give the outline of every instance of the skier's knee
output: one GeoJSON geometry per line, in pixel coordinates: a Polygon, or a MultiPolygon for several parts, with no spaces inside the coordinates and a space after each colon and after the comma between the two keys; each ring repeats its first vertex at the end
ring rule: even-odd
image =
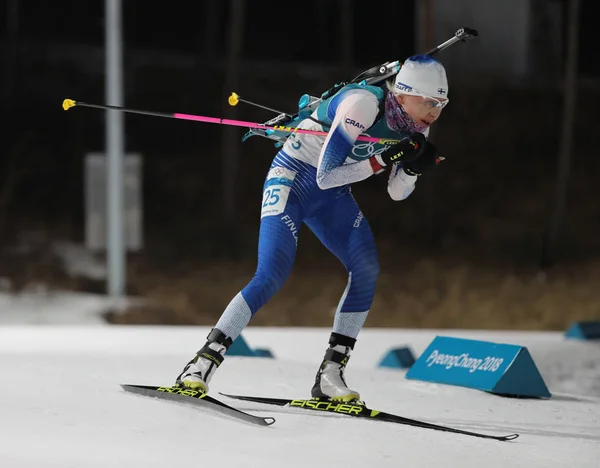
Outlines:
{"type": "Polygon", "coordinates": [[[360,279],[360,282],[375,283],[380,273],[380,266],[379,261],[376,255],[364,255],[355,262],[351,270],[353,274],[353,279],[360,279]]]}
{"type": "Polygon", "coordinates": [[[253,316],[280,288],[281,288],[287,279],[289,273],[285,272],[267,271],[258,270],[248,285],[242,291],[243,295],[250,307],[253,316]]]}
{"type": "Polygon", "coordinates": [[[282,287],[286,280],[288,275],[281,272],[270,271],[268,272],[257,272],[255,277],[261,286],[261,288],[267,293],[269,297],[273,295],[282,287]]]}

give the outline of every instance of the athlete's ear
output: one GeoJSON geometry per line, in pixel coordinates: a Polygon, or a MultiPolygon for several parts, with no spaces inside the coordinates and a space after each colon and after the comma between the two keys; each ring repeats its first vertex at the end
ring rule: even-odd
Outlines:
{"type": "Polygon", "coordinates": [[[395,97],[398,103],[402,105],[403,104],[405,103],[405,95],[399,94],[400,95],[396,95],[395,97]]]}

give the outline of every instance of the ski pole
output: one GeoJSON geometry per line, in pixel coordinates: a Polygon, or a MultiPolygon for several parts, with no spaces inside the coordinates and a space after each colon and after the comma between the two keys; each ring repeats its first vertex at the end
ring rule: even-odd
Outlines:
{"type": "Polygon", "coordinates": [[[292,117],[291,115],[281,111],[247,100],[242,98],[234,92],[228,97],[228,102],[231,107],[236,106],[240,102],[241,102],[257,107],[270,111],[275,113],[284,115],[289,118],[292,117]]]}
{"type": "MultiPolygon", "coordinates": [[[[277,119],[281,119],[283,117],[287,118],[286,122],[293,120],[295,116],[254,102],[243,99],[236,93],[232,92],[228,99],[228,103],[232,106],[236,106],[240,102],[242,102],[277,113],[278,115],[277,119]]],[[[309,119],[325,128],[329,128],[331,125],[321,121],[309,115],[305,118],[309,119]]],[[[272,119],[265,124],[274,123],[272,119]]]]}
{"type": "MultiPolygon", "coordinates": [[[[181,113],[169,113],[141,110],[117,106],[93,104],[77,101],[70,99],[64,99],[62,106],[65,111],[76,106],[93,108],[107,110],[118,110],[127,113],[144,115],[175,119],[209,123],[224,125],[244,127],[255,129],[271,130],[292,133],[306,134],[320,136],[327,136],[329,132],[304,129],[282,126],[271,126],[254,122],[236,120],[203,116],[181,113]]],[[[399,140],[380,138],[360,135],[356,140],[384,144],[393,144],[398,142],[399,140]]]]}

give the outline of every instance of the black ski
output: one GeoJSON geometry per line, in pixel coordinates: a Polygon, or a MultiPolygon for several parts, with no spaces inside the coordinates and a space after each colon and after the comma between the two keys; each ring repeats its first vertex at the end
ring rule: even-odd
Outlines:
{"type": "Polygon", "coordinates": [[[250,414],[228,405],[200,391],[185,388],[177,386],[169,387],[151,386],[120,384],[125,391],[137,394],[161,399],[170,400],[193,405],[212,410],[239,420],[262,426],[268,426],[274,423],[275,419],[271,417],[261,417],[250,414]]]}
{"type": "Polygon", "coordinates": [[[381,411],[371,409],[364,405],[360,404],[326,401],[315,399],[286,399],[235,395],[220,393],[225,396],[234,399],[285,407],[289,407],[333,413],[346,415],[361,418],[395,423],[470,436],[501,441],[508,441],[516,439],[519,435],[513,434],[502,436],[497,436],[468,431],[412,419],[407,418],[381,411]]]}

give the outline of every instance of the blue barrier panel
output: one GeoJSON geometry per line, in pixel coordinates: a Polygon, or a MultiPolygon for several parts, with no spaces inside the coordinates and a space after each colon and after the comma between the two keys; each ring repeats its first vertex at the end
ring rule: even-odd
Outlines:
{"type": "Polygon", "coordinates": [[[527,348],[521,346],[449,337],[437,336],[405,375],[406,379],[411,379],[467,387],[505,396],[549,398],[551,395],[527,348]]]}
{"type": "Polygon", "coordinates": [[[274,356],[272,352],[268,349],[264,348],[256,348],[254,351],[255,356],[260,357],[273,358],[274,356]]]}
{"type": "Polygon", "coordinates": [[[565,337],[568,338],[586,340],[593,340],[600,339],[600,321],[582,321],[573,323],[570,327],[565,333],[565,337]]]}
{"type": "Polygon", "coordinates": [[[242,335],[239,335],[237,339],[235,340],[227,351],[226,356],[235,356],[258,357],[274,357],[272,353],[269,349],[258,349],[252,350],[242,335]]]}
{"type": "Polygon", "coordinates": [[[255,356],[254,352],[249,346],[245,340],[242,335],[239,335],[237,339],[233,343],[227,351],[226,354],[228,356],[255,356]]]}
{"type": "Polygon", "coordinates": [[[396,368],[406,369],[411,367],[415,363],[415,358],[411,350],[407,347],[402,347],[398,348],[393,348],[389,350],[379,363],[379,367],[396,368]]]}

